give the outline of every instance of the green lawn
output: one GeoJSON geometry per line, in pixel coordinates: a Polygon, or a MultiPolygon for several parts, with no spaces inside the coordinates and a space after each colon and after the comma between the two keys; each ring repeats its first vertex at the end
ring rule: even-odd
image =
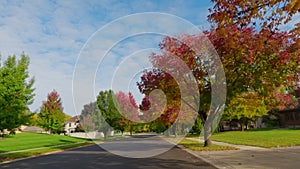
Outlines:
{"type": "Polygon", "coordinates": [[[164,139],[170,142],[172,142],[176,144],[184,146],[186,148],[197,151],[213,151],[230,150],[237,150],[236,148],[227,146],[213,145],[209,147],[204,147],[204,143],[202,143],[198,141],[192,140],[185,138],[178,138],[164,137],[164,139]]]}
{"type": "Polygon", "coordinates": [[[14,159],[19,158],[42,154],[44,153],[71,148],[85,145],[92,144],[91,140],[85,139],[76,138],[60,135],[54,135],[35,133],[21,133],[12,136],[8,136],[0,139],[0,162],[14,159]],[[14,152],[14,151],[22,150],[22,152],[14,152]]]}
{"type": "Polygon", "coordinates": [[[197,151],[213,151],[230,150],[237,150],[237,148],[227,146],[213,145],[209,147],[204,147],[204,144],[194,140],[190,140],[185,138],[186,139],[184,139],[178,144],[181,145],[189,149],[197,151]]]}
{"type": "Polygon", "coordinates": [[[83,139],[70,137],[61,135],[53,135],[37,133],[21,133],[12,136],[8,136],[0,140],[0,153],[12,151],[29,149],[42,147],[46,147],[73,143],[86,142],[87,140],[88,139],[83,139]]]}
{"type": "Polygon", "coordinates": [[[21,152],[12,153],[8,154],[0,154],[0,162],[11,160],[19,158],[23,158],[27,157],[34,156],[49,152],[57,151],[70,148],[92,144],[88,142],[84,142],[82,143],[75,144],[69,145],[67,145],[55,147],[43,148],[44,149],[33,150],[21,152]]]}
{"type": "Polygon", "coordinates": [[[288,129],[282,129],[278,130],[273,130],[251,131],[233,131],[223,132],[212,135],[212,140],[224,142],[233,144],[248,145],[263,147],[267,148],[293,146],[300,145],[300,130],[288,129]]]}

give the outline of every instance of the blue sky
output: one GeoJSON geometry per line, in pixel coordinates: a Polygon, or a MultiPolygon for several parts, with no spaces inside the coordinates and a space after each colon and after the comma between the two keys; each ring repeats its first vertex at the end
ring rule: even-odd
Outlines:
{"type": "MultiPolygon", "coordinates": [[[[69,0],[60,1],[50,0],[33,1],[29,0],[24,1],[20,0],[2,0],[0,3],[0,51],[3,58],[14,54],[18,55],[24,52],[30,57],[31,61],[29,70],[31,76],[35,77],[36,81],[34,86],[36,95],[34,103],[29,107],[33,111],[38,110],[45,99],[48,93],[54,89],[58,91],[62,98],[65,113],[72,115],[79,113],[81,105],[73,105],[72,90],[72,79],[76,61],[80,51],[83,46],[93,33],[110,22],[118,18],[131,14],[146,12],[160,12],[169,13],[185,19],[196,25],[200,25],[207,26],[206,17],[208,13],[207,9],[212,4],[208,1],[183,1],[142,1],[138,0],[134,1],[122,1],[100,0],[91,1],[69,0]]],[[[149,47],[155,47],[162,37],[157,36],[155,41],[147,41],[149,47]]],[[[99,83],[104,82],[105,74],[101,76],[101,71],[98,71],[97,75],[99,83]]],[[[120,50],[115,50],[116,55],[122,53],[122,44],[118,44],[120,50]]],[[[128,45],[124,42],[123,49],[127,50],[128,45]]],[[[126,40],[131,43],[134,40],[126,40]]],[[[119,59],[115,55],[114,59],[119,59]]],[[[86,104],[90,101],[86,99],[86,104]]],[[[147,39],[142,37],[139,39],[147,39]]]]}
{"type": "MultiPolygon", "coordinates": [[[[62,98],[65,113],[72,115],[79,114],[83,105],[94,100],[90,97],[85,97],[85,87],[83,84],[81,93],[83,99],[74,105],[72,94],[72,81],[75,68],[76,62],[81,50],[89,39],[95,32],[116,19],[132,14],[147,12],[161,12],[175,15],[188,21],[202,28],[209,28],[207,20],[208,8],[212,6],[211,2],[207,0],[193,0],[147,1],[135,0],[125,1],[97,0],[93,1],[69,0],[58,1],[52,0],[41,0],[37,1],[33,0],[0,0],[0,51],[3,58],[14,54],[18,55],[24,52],[30,57],[31,61],[29,70],[31,76],[34,76],[36,80],[35,84],[36,92],[35,102],[29,107],[33,111],[38,110],[45,99],[48,93],[54,89],[58,91],[62,98]]],[[[127,39],[114,46],[106,56],[101,63],[107,66],[103,68],[107,71],[115,69],[122,60],[120,55],[132,55],[132,59],[140,54],[146,55],[144,48],[157,48],[158,43],[162,37],[161,35],[148,35],[134,36],[127,39]]],[[[110,78],[108,73],[103,72],[100,65],[95,72],[95,88],[93,89],[97,94],[98,90],[107,88],[107,78],[110,78]]],[[[98,43],[100,44],[109,43],[110,35],[105,39],[98,43]]],[[[131,91],[134,86],[135,76],[128,87],[131,91]]],[[[112,30],[113,32],[124,31],[120,28],[116,30],[112,30]]],[[[147,66],[146,60],[139,61],[147,66]]]]}

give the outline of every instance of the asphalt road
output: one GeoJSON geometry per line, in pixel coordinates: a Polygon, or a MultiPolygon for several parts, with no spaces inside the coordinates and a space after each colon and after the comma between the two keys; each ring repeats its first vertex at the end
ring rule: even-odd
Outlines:
{"type": "Polygon", "coordinates": [[[97,145],[88,146],[65,151],[58,153],[36,157],[17,161],[4,164],[0,164],[0,168],[7,169],[126,169],[166,169],[170,168],[175,169],[190,169],[197,168],[214,169],[214,167],[198,158],[177,147],[174,147],[161,154],[145,158],[141,158],[146,154],[159,152],[168,146],[166,142],[157,137],[141,136],[137,138],[130,138],[124,139],[114,142],[110,142],[102,144],[101,147],[97,145]],[[135,158],[128,158],[135,154],[135,158]],[[132,150],[132,147],[137,147],[136,149],[132,150]],[[124,154],[129,154],[127,158],[124,154]],[[114,148],[111,152],[110,148],[114,148]],[[141,137],[143,138],[141,142],[141,137]]]}

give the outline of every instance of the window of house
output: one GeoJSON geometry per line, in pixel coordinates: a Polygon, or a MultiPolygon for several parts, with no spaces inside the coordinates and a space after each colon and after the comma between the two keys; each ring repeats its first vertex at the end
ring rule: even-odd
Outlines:
{"type": "Polygon", "coordinates": [[[71,123],[69,123],[69,127],[71,127],[71,123]]]}
{"type": "Polygon", "coordinates": [[[290,121],[294,120],[293,115],[293,113],[291,112],[287,112],[285,115],[285,117],[286,121],[290,121]]]}

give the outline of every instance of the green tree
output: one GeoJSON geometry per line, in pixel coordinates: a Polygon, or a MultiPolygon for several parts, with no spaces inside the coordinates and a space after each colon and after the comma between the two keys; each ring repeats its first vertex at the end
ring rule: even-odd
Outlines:
{"type": "Polygon", "coordinates": [[[48,131],[51,133],[59,133],[63,131],[63,127],[66,115],[65,115],[63,111],[62,102],[60,97],[58,93],[54,90],[53,91],[49,93],[47,97],[47,101],[44,101],[42,106],[40,110],[39,117],[39,125],[47,131],[48,131]]]}
{"type": "Polygon", "coordinates": [[[198,118],[196,119],[194,124],[190,132],[192,134],[199,134],[200,136],[201,131],[203,128],[202,119],[201,121],[200,117],[196,117],[198,118]]]}
{"type": "Polygon", "coordinates": [[[109,91],[100,91],[98,96],[97,99],[97,103],[99,110],[99,112],[95,112],[94,116],[93,114],[95,124],[98,125],[99,129],[97,130],[101,130],[104,131],[104,136],[106,140],[107,135],[111,128],[118,128],[118,127],[120,123],[119,122],[122,118],[122,117],[117,108],[117,102],[113,91],[111,90],[107,90],[109,91]],[[103,118],[106,122],[107,123],[103,123],[103,118]]]}
{"type": "Polygon", "coordinates": [[[267,115],[268,111],[267,107],[264,100],[263,101],[263,97],[259,96],[256,92],[250,91],[249,92],[241,93],[231,100],[224,112],[223,115],[224,120],[236,120],[240,123],[242,132],[244,130],[244,126],[247,126],[249,122],[254,121],[255,121],[260,117],[267,115]]]}
{"type": "Polygon", "coordinates": [[[29,64],[29,57],[24,54],[21,54],[21,57],[18,61],[15,55],[11,56],[9,55],[7,59],[2,65],[0,61],[0,124],[0,132],[3,132],[4,128],[14,134],[14,129],[19,127],[20,125],[28,123],[31,115],[28,106],[33,103],[34,94],[34,90],[33,86],[34,82],[34,78],[29,78],[28,68],[29,64]]]}
{"type": "MultiPolygon", "coordinates": [[[[84,106],[81,112],[80,119],[80,123],[82,127],[85,131],[91,131],[95,130],[95,122],[93,120],[93,115],[95,115],[96,115],[99,110],[96,102],[91,102],[91,103],[84,105],[84,106]]],[[[98,124],[98,128],[99,126],[101,124],[98,124]]],[[[97,119],[96,116],[95,117],[95,119],[97,119]]]]}
{"type": "Polygon", "coordinates": [[[37,126],[38,124],[38,113],[35,112],[34,111],[30,117],[28,125],[33,126],[37,126]]]}
{"type": "Polygon", "coordinates": [[[91,126],[93,127],[93,130],[95,130],[99,132],[103,132],[104,136],[104,140],[105,138],[106,140],[108,132],[113,128],[105,121],[105,120],[100,110],[97,105],[97,107],[94,112],[93,110],[91,116],[92,118],[90,119],[88,115],[81,116],[83,117],[83,122],[88,121],[88,123],[91,119],[92,123],[90,126],[89,123],[88,125],[84,124],[84,127],[86,130],[91,126]]]}

